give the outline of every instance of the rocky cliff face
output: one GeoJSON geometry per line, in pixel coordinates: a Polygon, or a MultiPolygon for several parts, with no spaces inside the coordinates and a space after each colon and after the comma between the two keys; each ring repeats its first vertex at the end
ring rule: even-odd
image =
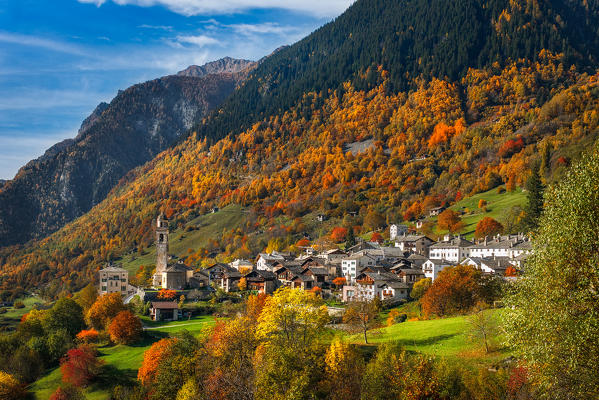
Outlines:
{"type": "Polygon", "coordinates": [[[257,63],[247,60],[235,59],[228,57],[208,63],[202,66],[193,65],[177,73],[178,76],[202,77],[210,74],[227,73],[238,73],[254,66],[257,63]]]}
{"type": "MultiPolygon", "coordinates": [[[[89,210],[101,201],[127,172],[145,163],[170,146],[211,110],[223,102],[235,89],[246,74],[221,72],[205,74],[201,77],[180,75],[169,76],[133,86],[119,93],[110,104],[103,103],[83,122],[76,138],[68,139],[53,146],[41,157],[30,162],[19,171],[14,179],[0,184],[0,246],[11,245],[46,236],[89,210]]],[[[219,63],[221,71],[231,68],[238,72],[236,67],[245,64],[227,60],[219,63]]],[[[218,71],[217,67],[205,67],[205,71],[218,71]]]]}

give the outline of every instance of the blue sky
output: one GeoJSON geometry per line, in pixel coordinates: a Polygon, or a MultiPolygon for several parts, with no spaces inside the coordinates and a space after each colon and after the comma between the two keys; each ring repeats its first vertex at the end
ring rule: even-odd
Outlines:
{"type": "Polygon", "coordinates": [[[350,0],[43,0],[0,0],[0,179],[11,179],[21,166],[42,154],[46,148],[63,139],[75,136],[81,121],[102,101],[110,101],[118,91],[133,84],[176,72],[194,64],[198,65],[226,56],[257,60],[281,45],[293,43],[343,12],[354,1],[350,0]]]}

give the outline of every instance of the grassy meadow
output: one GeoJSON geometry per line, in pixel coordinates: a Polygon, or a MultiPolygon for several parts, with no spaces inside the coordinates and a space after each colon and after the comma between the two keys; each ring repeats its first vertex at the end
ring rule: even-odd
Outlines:
{"type": "MultiPolygon", "coordinates": [[[[102,373],[97,381],[85,390],[86,398],[92,400],[103,400],[109,397],[112,387],[120,383],[126,383],[137,378],[137,371],[141,365],[144,352],[156,341],[185,330],[195,335],[199,334],[204,328],[214,325],[215,319],[210,316],[199,316],[189,320],[176,321],[167,323],[150,321],[144,317],[143,322],[146,327],[144,334],[144,340],[132,346],[122,345],[111,346],[105,345],[98,347],[100,357],[105,363],[102,373]]],[[[61,374],[59,368],[55,368],[31,385],[30,389],[34,394],[36,400],[47,400],[61,383],[61,374]]]]}

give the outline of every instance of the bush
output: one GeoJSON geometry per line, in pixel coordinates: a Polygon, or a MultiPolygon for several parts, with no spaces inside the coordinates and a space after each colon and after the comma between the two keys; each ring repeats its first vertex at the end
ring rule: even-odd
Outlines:
{"type": "Polygon", "coordinates": [[[60,368],[63,382],[79,387],[84,387],[88,385],[93,378],[97,376],[103,363],[101,360],[97,359],[95,352],[91,347],[85,345],[69,350],[66,355],[66,356],[61,359],[61,364],[60,368]]]}
{"type": "Polygon", "coordinates": [[[93,329],[87,330],[83,330],[77,334],[76,338],[79,342],[87,344],[91,343],[95,343],[98,341],[99,335],[98,331],[92,328],[93,329]]]}
{"type": "Polygon", "coordinates": [[[25,398],[26,393],[24,385],[20,382],[13,376],[0,370],[0,399],[7,400],[17,400],[25,398]]]}
{"type": "Polygon", "coordinates": [[[14,303],[14,308],[17,309],[21,309],[25,307],[25,305],[22,301],[18,301],[14,303]]]}
{"type": "Polygon", "coordinates": [[[49,400],[84,400],[85,398],[81,390],[78,388],[71,385],[64,385],[57,388],[55,392],[50,396],[49,400]]]}

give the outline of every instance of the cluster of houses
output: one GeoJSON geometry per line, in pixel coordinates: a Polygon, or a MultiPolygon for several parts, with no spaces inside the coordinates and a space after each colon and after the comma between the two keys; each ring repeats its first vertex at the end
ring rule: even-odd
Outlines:
{"type": "MultiPolygon", "coordinates": [[[[373,242],[361,242],[350,248],[343,250],[337,248],[319,252],[312,248],[307,248],[304,254],[298,256],[288,253],[276,252],[259,254],[254,260],[236,260],[230,263],[217,263],[201,270],[196,270],[168,256],[168,223],[162,214],[157,220],[156,235],[157,257],[156,272],[153,278],[153,287],[178,290],[194,289],[211,291],[218,287],[226,292],[249,290],[270,294],[280,287],[288,287],[319,291],[325,294],[340,294],[343,301],[362,299],[400,300],[408,298],[414,283],[424,278],[436,279],[440,271],[447,267],[460,264],[472,265],[486,273],[508,276],[521,269],[531,250],[531,244],[527,237],[520,235],[497,236],[473,242],[459,236],[446,235],[440,242],[423,235],[409,234],[406,225],[390,225],[391,244],[386,246],[373,242]]],[[[131,293],[132,287],[128,283],[126,270],[114,266],[110,266],[100,271],[100,293],[119,291],[125,296],[131,293]]],[[[174,308],[173,304],[162,304],[162,306],[174,308]]]]}

